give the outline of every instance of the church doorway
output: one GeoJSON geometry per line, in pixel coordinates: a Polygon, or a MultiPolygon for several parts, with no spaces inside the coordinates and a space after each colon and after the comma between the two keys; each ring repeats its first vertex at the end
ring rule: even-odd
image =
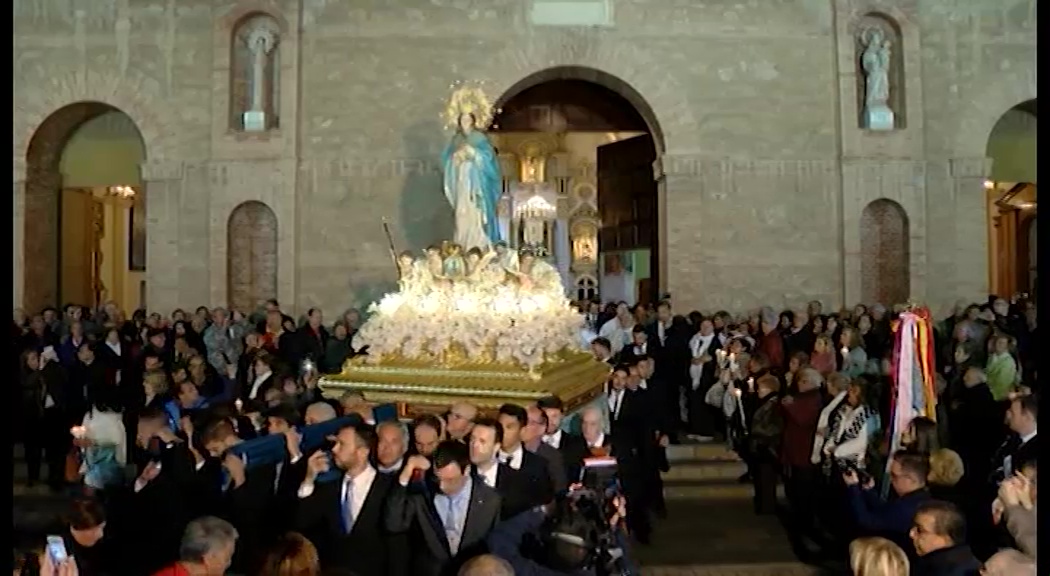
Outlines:
{"type": "Polygon", "coordinates": [[[572,297],[583,299],[599,297],[604,301],[653,302],[660,297],[663,284],[660,262],[664,255],[660,230],[660,187],[654,176],[654,163],[663,149],[662,135],[651,110],[638,93],[622,81],[593,69],[562,67],[549,69],[529,77],[509,89],[496,104],[498,110],[490,131],[500,157],[509,205],[504,207],[510,223],[509,236],[519,244],[541,244],[560,271],[572,297]],[[549,234],[532,234],[530,238],[520,208],[531,204],[548,204],[549,234]]]}
{"type": "Polygon", "coordinates": [[[67,302],[92,307],[113,300],[126,312],[144,306],[146,233],[144,188],[140,168],[145,159],[145,145],[138,127],[127,114],[107,104],[96,102],[78,102],[64,107],[51,114],[36,130],[27,148],[23,222],[24,274],[23,303],[28,313],[35,314],[47,306],[64,306],[67,302]]]}
{"type": "Polygon", "coordinates": [[[1037,283],[1036,254],[1037,173],[1036,150],[1036,99],[1014,106],[1002,115],[993,129],[987,145],[987,157],[992,159],[991,174],[985,185],[989,255],[989,283],[992,293],[1007,298],[1018,293],[1034,294],[1037,283]]]}

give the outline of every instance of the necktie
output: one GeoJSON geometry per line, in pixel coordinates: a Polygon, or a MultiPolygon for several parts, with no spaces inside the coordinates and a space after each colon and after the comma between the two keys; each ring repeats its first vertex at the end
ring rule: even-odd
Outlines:
{"type": "Polygon", "coordinates": [[[512,455],[510,454],[505,453],[501,453],[499,458],[501,463],[505,465],[510,465],[512,459],[512,455]]]}
{"type": "Polygon", "coordinates": [[[346,535],[351,532],[354,523],[353,506],[353,501],[354,497],[353,492],[353,482],[352,478],[347,477],[345,481],[345,497],[342,504],[343,522],[346,535]]]}
{"type": "Polygon", "coordinates": [[[455,508],[454,497],[448,496],[447,501],[448,507],[446,517],[445,530],[450,550],[454,554],[458,551],[458,547],[460,543],[460,537],[457,525],[457,521],[455,515],[455,508]]]}
{"type": "Polygon", "coordinates": [[[615,391],[613,398],[612,415],[614,418],[618,417],[618,413],[620,405],[622,398],[622,391],[615,391]]]}

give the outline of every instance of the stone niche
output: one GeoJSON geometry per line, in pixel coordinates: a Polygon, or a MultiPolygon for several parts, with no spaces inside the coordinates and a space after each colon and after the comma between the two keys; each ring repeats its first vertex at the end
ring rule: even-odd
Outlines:
{"type": "Polygon", "coordinates": [[[233,28],[231,40],[230,82],[229,90],[230,98],[229,128],[235,132],[263,132],[278,128],[279,94],[281,68],[279,55],[280,45],[280,26],[271,15],[256,12],[243,17],[233,28]]]}
{"type": "Polygon", "coordinates": [[[903,130],[907,124],[906,91],[903,37],[899,23],[888,15],[877,12],[869,12],[862,17],[853,25],[853,32],[855,56],[854,61],[856,69],[856,95],[858,115],[857,120],[859,128],[871,130],[903,130]],[[872,40],[880,37],[888,46],[888,63],[885,80],[888,84],[888,96],[886,105],[893,114],[891,127],[875,127],[868,116],[867,93],[871,76],[865,65],[865,54],[872,40]]]}

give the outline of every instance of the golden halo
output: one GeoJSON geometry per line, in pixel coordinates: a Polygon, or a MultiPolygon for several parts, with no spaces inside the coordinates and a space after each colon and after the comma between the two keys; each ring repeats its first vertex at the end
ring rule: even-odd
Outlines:
{"type": "Polygon", "coordinates": [[[476,128],[485,131],[493,120],[494,112],[491,102],[479,86],[461,86],[453,92],[447,104],[444,114],[446,128],[455,129],[462,114],[473,114],[476,128]]]}

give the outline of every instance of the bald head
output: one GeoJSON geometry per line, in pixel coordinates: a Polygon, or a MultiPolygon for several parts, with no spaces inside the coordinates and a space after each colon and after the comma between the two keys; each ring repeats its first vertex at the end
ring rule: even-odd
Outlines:
{"type": "Polygon", "coordinates": [[[595,444],[603,432],[603,416],[601,410],[597,407],[592,406],[584,409],[580,415],[582,433],[589,444],[595,444]]]}
{"type": "Polygon", "coordinates": [[[465,563],[458,573],[458,576],[514,576],[515,572],[509,563],[505,560],[493,554],[485,554],[476,557],[465,563]]]}
{"type": "Polygon", "coordinates": [[[337,415],[333,406],[325,402],[318,402],[308,406],[305,412],[304,421],[305,425],[311,425],[335,419],[337,415]]]}
{"type": "Polygon", "coordinates": [[[447,433],[451,439],[458,440],[465,439],[470,433],[478,411],[476,406],[467,402],[456,402],[450,408],[446,428],[447,433]]]}

